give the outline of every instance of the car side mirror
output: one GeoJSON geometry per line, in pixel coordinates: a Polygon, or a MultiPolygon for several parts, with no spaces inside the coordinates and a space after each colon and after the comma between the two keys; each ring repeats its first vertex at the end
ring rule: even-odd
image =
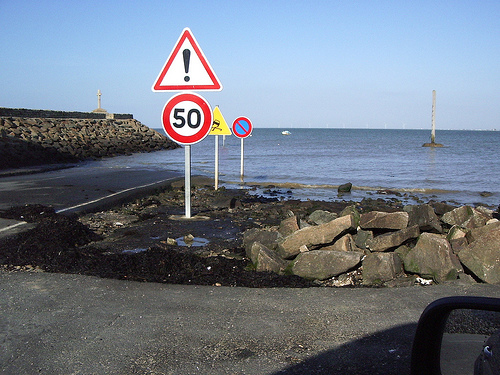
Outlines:
{"type": "Polygon", "coordinates": [[[445,375],[470,373],[483,375],[500,373],[500,299],[484,297],[458,296],[438,299],[430,304],[424,311],[419,320],[412,347],[411,362],[411,375],[445,375]]]}

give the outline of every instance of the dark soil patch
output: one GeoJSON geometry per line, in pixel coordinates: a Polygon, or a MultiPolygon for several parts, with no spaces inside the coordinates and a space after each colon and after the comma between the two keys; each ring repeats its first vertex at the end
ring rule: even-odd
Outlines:
{"type": "MultiPolygon", "coordinates": [[[[242,231],[255,224],[247,217],[240,201],[237,202],[240,208],[235,214],[230,214],[231,208],[222,208],[212,209],[208,207],[213,197],[203,204],[194,206],[202,214],[210,214],[214,220],[198,221],[168,220],[168,228],[171,232],[180,234],[199,233],[211,239],[207,250],[168,245],[164,241],[148,246],[147,250],[135,253],[124,253],[114,246],[117,242],[120,250],[126,249],[127,237],[131,240],[140,235],[141,231],[151,228],[151,223],[163,220],[171,213],[177,214],[181,213],[182,203],[178,198],[178,192],[172,191],[160,198],[150,197],[120,209],[136,214],[139,221],[132,226],[120,227],[116,234],[107,232],[103,235],[83,224],[77,218],[56,214],[52,208],[38,205],[31,205],[23,207],[14,207],[1,213],[0,217],[37,223],[37,228],[0,241],[0,264],[6,269],[39,269],[49,272],[83,274],[111,278],[164,283],[255,287],[309,287],[316,284],[295,276],[282,276],[272,273],[252,271],[243,249],[239,247],[242,231]],[[113,236],[120,239],[115,241],[113,236]]],[[[258,198],[248,198],[246,205],[258,202],[258,198]]],[[[233,196],[228,202],[234,206],[235,201],[233,196]]]]}

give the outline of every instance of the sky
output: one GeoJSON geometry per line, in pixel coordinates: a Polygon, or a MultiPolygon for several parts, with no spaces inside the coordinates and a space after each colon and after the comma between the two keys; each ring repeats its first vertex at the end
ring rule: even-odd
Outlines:
{"type": "Polygon", "coordinates": [[[0,51],[0,107],[43,109],[70,111],[91,111],[97,107],[97,89],[102,91],[102,108],[114,113],[131,113],[135,118],[151,128],[162,128],[161,115],[164,105],[176,92],[153,92],[151,88],[185,27],[189,27],[223,86],[223,91],[198,91],[214,108],[217,104],[228,124],[241,115],[250,118],[254,127],[320,127],[424,129],[431,127],[432,91],[436,90],[436,129],[500,129],[500,0],[412,1],[328,1],[234,0],[230,1],[190,0],[98,1],[0,0],[0,51]]]}

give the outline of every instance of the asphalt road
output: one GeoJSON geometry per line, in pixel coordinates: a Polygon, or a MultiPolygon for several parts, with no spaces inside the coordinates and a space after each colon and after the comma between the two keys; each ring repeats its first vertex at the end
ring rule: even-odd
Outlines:
{"type": "Polygon", "coordinates": [[[76,167],[41,173],[27,174],[14,176],[0,177],[0,210],[13,206],[28,204],[37,204],[50,205],[59,211],[80,210],[90,210],[97,206],[101,207],[109,203],[114,203],[120,199],[129,199],[131,195],[138,194],[146,190],[151,190],[168,184],[177,179],[182,178],[183,174],[177,172],[161,171],[100,168],[76,167]]]}
{"type": "MultiPolygon", "coordinates": [[[[29,173],[17,175],[0,174],[0,210],[27,204],[40,204],[53,207],[56,211],[68,213],[89,211],[108,208],[112,206],[152,192],[156,189],[166,186],[177,180],[183,180],[183,174],[177,172],[163,171],[140,170],[78,167],[39,173],[29,173]]],[[[0,237],[12,234],[30,227],[26,223],[0,219],[0,237]]],[[[37,168],[26,171],[29,172],[36,172],[37,168]]]]}
{"type": "Polygon", "coordinates": [[[7,374],[345,374],[408,374],[412,339],[419,316],[427,304],[438,298],[453,295],[478,295],[500,297],[500,288],[489,285],[441,285],[437,286],[370,289],[333,288],[285,289],[264,289],[171,285],[102,279],[87,276],[28,272],[0,272],[0,372],[7,374]]]}

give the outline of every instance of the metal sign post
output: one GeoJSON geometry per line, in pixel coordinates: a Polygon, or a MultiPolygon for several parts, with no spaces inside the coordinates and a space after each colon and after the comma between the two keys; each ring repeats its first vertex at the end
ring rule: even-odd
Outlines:
{"type": "Polygon", "coordinates": [[[240,171],[240,177],[241,181],[243,181],[244,175],[244,138],[241,138],[241,161],[240,166],[241,164],[240,171]]]}
{"type": "Polygon", "coordinates": [[[219,135],[223,135],[223,136],[232,134],[218,106],[216,106],[213,111],[213,123],[212,128],[209,135],[215,135],[215,190],[219,189],[218,188],[219,162],[219,135]]]}
{"type": "Polygon", "coordinates": [[[212,111],[209,104],[204,98],[197,94],[191,93],[184,93],[173,96],[165,105],[162,115],[162,121],[165,132],[173,141],[185,146],[185,217],[191,219],[191,145],[201,141],[208,135],[212,127],[213,119],[212,111]]]}
{"type": "Polygon", "coordinates": [[[241,181],[243,181],[244,173],[244,138],[248,137],[251,133],[253,128],[251,121],[245,117],[239,117],[234,121],[232,126],[234,135],[241,139],[241,162],[240,175],[241,181]]]}
{"type": "Polygon", "coordinates": [[[215,137],[215,172],[214,170],[215,176],[215,182],[214,184],[215,190],[218,190],[218,186],[219,168],[219,137],[217,134],[215,137]]]}
{"type": "Polygon", "coordinates": [[[191,218],[191,146],[186,144],[185,149],[185,218],[191,218]]]}

